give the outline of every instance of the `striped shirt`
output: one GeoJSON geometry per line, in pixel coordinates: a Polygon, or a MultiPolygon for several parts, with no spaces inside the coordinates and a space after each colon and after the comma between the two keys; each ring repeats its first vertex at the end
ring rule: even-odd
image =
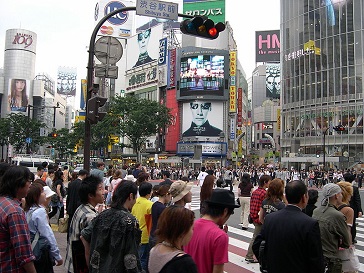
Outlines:
{"type": "Polygon", "coordinates": [[[81,204],[77,209],[74,214],[69,228],[69,240],[67,246],[67,251],[64,265],[65,267],[68,271],[69,272],[73,273],[74,271],[72,260],[72,253],[71,242],[80,240],[81,230],[88,226],[92,219],[98,214],[94,207],[90,204],[81,204]]]}

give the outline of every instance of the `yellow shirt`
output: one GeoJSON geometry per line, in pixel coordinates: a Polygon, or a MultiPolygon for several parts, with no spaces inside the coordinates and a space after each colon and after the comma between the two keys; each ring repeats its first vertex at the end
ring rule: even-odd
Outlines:
{"type": "Polygon", "coordinates": [[[143,244],[147,244],[149,241],[149,235],[146,223],[145,215],[151,215],[151,208],[153,204],[153,202],[149,200],[144,197],[138,197],[135,204],[132,209],[132,214],[136,217],[139,222],[139,226],[142,231],[141,242],[143,244]]]}

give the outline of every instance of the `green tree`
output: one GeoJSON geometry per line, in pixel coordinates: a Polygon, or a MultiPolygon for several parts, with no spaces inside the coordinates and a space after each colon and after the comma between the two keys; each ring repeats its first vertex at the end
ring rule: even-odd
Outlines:
{"type": "Polygon", "coordinates": [[[33,140],[29,145],[31,151],[34,151],[37,146],[43,145],[46,141],[46,137],[40,135],[40,128],[45,128],[46,125],[35,119],[28,119],[28,117],[20,113],[10,113],[5,119],[3,126],[9,130],[6,132],[13,132],[9,134],[9,142],[13,147],[15,149],[15,153],[20,153],[26,151],[27,144],[26,142],[26,138],[29,137],[33,140]]]}
{"type": "Polygon", "coordinates": [[[172,116],[169,109],[165,106],[156,101],[138,98],[135,96],[124,96],[126,97],[117,96],[111,99],[109,107],[108,119],[112,126],[118,129],[118,135],[125,136],[129,139],[132,146],[137,155],[137,160],[140,161],[140,152],[148,137],[152,136],[158,133],[160,129],[170,125],[172,120],[172,116]]]}
{"type": "Polygon", "coordinates": [[[56,131],[54,132],[58,135],[55,137],[48,137],[48,141],[52,146],[52,147],[58,151],[60,159],[61,158],[66,158],[69,156],[75,155],[74,149],[76,145],[77,142],[75,140],[73,136],[67,128],[63,128],[56,131]]]}

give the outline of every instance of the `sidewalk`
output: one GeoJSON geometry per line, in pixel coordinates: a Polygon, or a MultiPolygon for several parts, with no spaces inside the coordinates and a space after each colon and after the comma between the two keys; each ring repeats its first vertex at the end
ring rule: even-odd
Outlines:
{"type": "MultiPolygon", "coordinates": [[[[67,244],[67,233],[59,233],[58,230],[58,226],[54,224],[52,224],[52,228],[54,232],[55,237],[62,257],[63,261],[65,260],[67,244]]],[[[67,271],[64,267],[64,265],[60,265],[62,266],[54,266],[54,272],[57,273],[66,273],[67,271]]]]}

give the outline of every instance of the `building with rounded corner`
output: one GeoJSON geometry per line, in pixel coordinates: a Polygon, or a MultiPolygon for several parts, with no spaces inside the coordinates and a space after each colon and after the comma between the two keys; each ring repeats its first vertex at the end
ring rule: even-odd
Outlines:
{"type": "Polygon", "coordinates": [[[282,164],[289,167],[293,166],[306,169],[311,166],[322,167],[325,160],[327,168],[345,168],[352,167],[364,160],[363,110],[364,42],[364,4],[363,0],[329,1],[294,0],[281,2],[281,83],[282,93],[281,132],[282,164]],[[342,132],[336,132],[334,127],[342,124],[346,130],[342,132]]]}

